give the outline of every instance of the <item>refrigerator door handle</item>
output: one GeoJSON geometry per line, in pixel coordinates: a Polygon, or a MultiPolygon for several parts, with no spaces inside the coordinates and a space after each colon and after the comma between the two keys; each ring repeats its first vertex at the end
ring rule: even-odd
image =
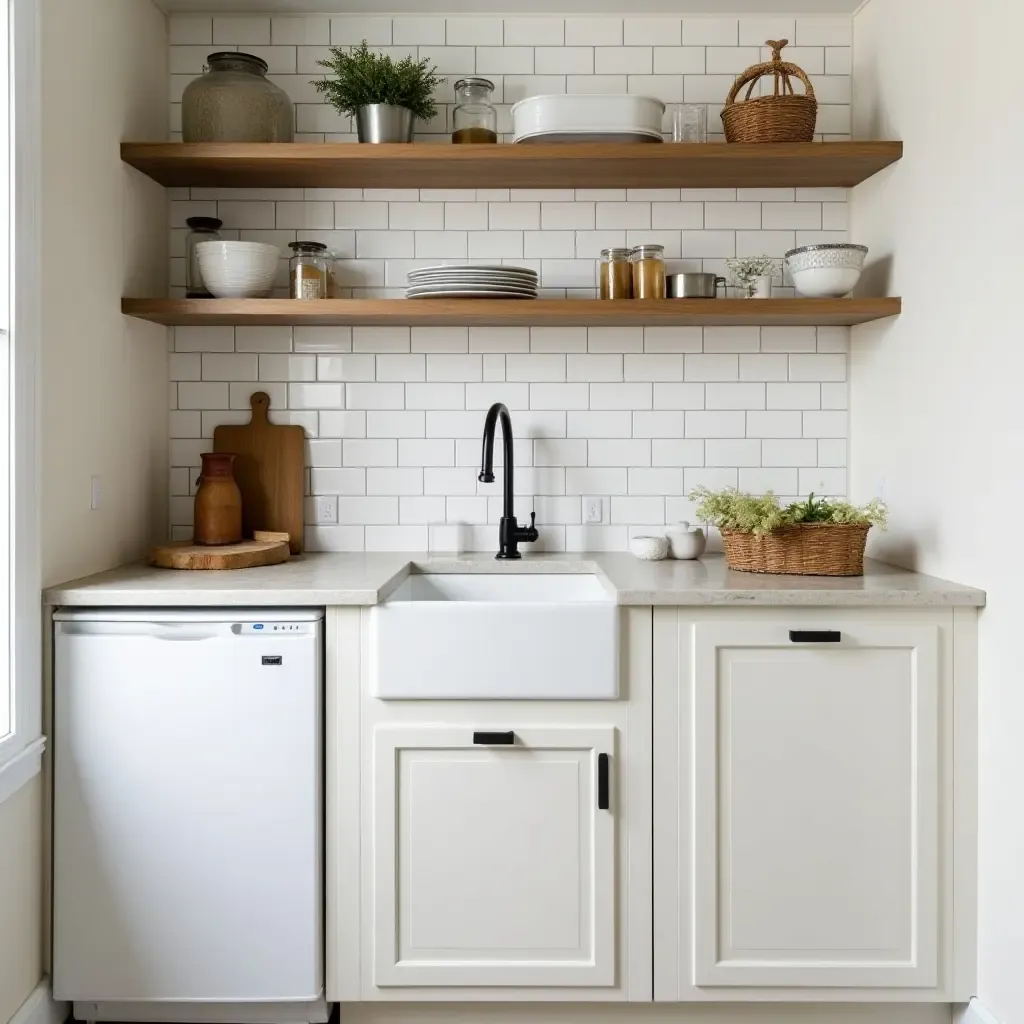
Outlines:
{"type": "Polygon", "coordinates": [[[167,641],[200,641],[227,637],[231,636],[230,632],[216,624],[207,625],[192,623],[131,622],[63,621],[56,624],[59,633],[65,636],[88,637],[129,637],[134,636],[167,641]]]}

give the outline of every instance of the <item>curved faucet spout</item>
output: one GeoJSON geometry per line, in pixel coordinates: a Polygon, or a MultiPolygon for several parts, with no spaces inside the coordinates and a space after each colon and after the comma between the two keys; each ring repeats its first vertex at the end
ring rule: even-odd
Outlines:
{"type": "Polygon", "coordinates": [[[534,525],[535,516],[531,512],[531,527],[519,528],[514,515],[514,443],[510,415],[506,406],[501,402],[492,404],[486,415],[483,434],[481,468],[478,478],[481,482],[490,483],[494,481],[493,463],[494,434],[499,418],[501,423],[503,446],[503,512],[499,528],[499,559],[515,559],[521,557],[518,548],[518,542],[532,542],[538,540],[538,533],[534,525]]]}

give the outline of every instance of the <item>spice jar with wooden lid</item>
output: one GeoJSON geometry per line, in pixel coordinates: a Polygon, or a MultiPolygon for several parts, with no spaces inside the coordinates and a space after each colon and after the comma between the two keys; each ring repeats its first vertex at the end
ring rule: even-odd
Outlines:
{"type": "Polygon", "coordinates": [[[632,267],[630,263],[631,249],[613,247],[600,250],[601,261],[599,267],[599,294],[601,299],[629,299],[633,297],[632,267]]]}
{"type": "Polygon", "coordinates": [[[630,253],[632,269],[633,297],[641,299],[665,299],[666,289],[664,255],[664,246],[653,244],[635,246],[630,253]]]}

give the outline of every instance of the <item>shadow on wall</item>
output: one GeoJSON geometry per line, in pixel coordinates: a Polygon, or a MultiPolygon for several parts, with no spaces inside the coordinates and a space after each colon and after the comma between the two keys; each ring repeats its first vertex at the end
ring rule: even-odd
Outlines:
{"type": "Polygon", "coordinates": [[[888,295],[892,294],[893,260],[892,255],[887,255],[876,260],[867,262],[860,277],[855,293],[859,297],[870,297],[888,295]]]}

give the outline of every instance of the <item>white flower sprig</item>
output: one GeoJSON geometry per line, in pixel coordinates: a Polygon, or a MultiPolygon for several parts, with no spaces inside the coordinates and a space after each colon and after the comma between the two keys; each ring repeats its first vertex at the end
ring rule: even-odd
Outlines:
{"type": "Polygon", "coordinates": [[[745,285],[754,278],[765,275],[777,276],[779,265],[778,261],[766,255],[761,256],[730,258],[725,260],[726,265],[736,282],[745,285]]]}

